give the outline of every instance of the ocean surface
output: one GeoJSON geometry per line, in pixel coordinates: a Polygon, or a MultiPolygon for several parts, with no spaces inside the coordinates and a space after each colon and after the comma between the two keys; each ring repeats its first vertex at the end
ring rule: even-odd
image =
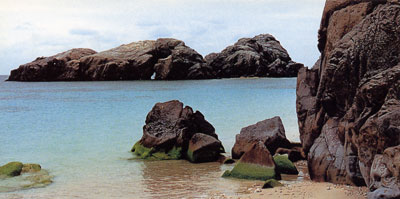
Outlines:
{"type": "Polygon", "coordinates": [[[130,150],[134,143],[141,138],[145,117],[155,103],[177,99],[196,110],[202,112],[207,120],[214,126],[219,137],[229,155],[235,140],[235,135],[244,127],[275,116],[281,116],[286,130],[286,136],[292,141],[299,141],[295,103],[296,78],[268,78],[183,81],[127,81],[105,82],[33,82],[29,83],[13,82],[5,82],[6,76],[0,76],[0,165],[13,161],[20,161],[26,163],[39,163],[54,176],[52,185],[42,188],[0,193],[0,198],[156,198],[206,198],[216,193],[234,196],[245,193],[254,181],[227,179],[220,178],[223,172],[232,167],[215,163],[192,164],[186,161],[145,161],[135,159],[130,150]]]}

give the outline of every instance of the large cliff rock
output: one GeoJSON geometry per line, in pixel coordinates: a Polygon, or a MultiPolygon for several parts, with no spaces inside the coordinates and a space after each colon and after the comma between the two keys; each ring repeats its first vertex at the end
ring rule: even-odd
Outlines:
{"type": "Polygon", "coordinates": [[[287,52],[273,36],[268,34],[263,34],[250,38],[243,38],[239,40],[233,45],[226,48],[221,53],[213,53],[206,56],[205,59],[207,63],[213,70],[217,77],[224,78],[257,76],[258,77],[295,77],[298,71],[303,65],[292,61],[287,52]]]}
{"type": "Polygon", "coordinates": [[[17,69],[12,71],[8,80],[13,81],[66,81],[111,80],[135,80],[150,79],[155,72],[155,79],[164,80],[195,79],[212,77],[206,66],[200,65],[204,62],[203,57],[194,50],[186,46],[184,42],[176,39],[159,39],[155,41],[150,40],[135,42],[117,47],[109,50],[97,53],[89,49],[74,49],[46,58],[39,58],[32,62],[21,66],[17,69]]]}
{"type": "Polygon", "coordinates": [[[162,103],[157,103],[148,114],[146,118],[146,124],[143,128],[143,136],[134,146],[132,150],[136,155],[144,159],[187,159],[193,162],[205,162],[216,161],[224,151],[222,144],[219,140],[214,128],[204,117],[199,111],[194,112],[190,106],[183,107],[183,103],[174,100],[162,103]]]}
{"type": "MultiPolygon", "coordinates": [[[[321,57],[312,69],[302,68],[298,74],[297,91],[297,107],[300,135],[304,151],[308,154],[310,177],[315,180],[358,185],[368,185],[372,191],[379,188],[380,183],[376,183],[376,179],[371,179],[371,168],[375,158],[380,156],[386,149],[400,145],[400,28],[400,6],[398,1],[336,0],[327,0],[319,33],[319,48],[321,52],[321,57]]],[[[399,175],[392,175],[397,180],[399,175]]]]}

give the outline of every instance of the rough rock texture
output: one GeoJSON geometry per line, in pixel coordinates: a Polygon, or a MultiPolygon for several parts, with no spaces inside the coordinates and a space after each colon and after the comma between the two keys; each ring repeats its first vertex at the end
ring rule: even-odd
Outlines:
{"type": "Polygon", "coordinates": [[[146,118],[146,124],[143,128],[143,136],[135,145],[131,151],[134,152],[141,157],[144,158],[152,157],[156,159],[174,159],[187,158],[195,162],[216,161],[220,155],[221,152],[224,152],[221,142],[220,142],[213,126],[205,120],[203,115],[199,111],[193,112],[192,108],[187,106],[183,108],[183,103],[175,100],[163,103],[157,103],[148,114],[146,118]],[[187,157],[187,154],[191,154],[193,157],[187,157]]]}
{"type": "Polygon", "coordinates": [[[0,167],[0,176],[3,176],[12,177],[20,175],[23,167],[23,164],[20,162],[10,162],[0,167]]]}
{"type": "Polygon", "coordinates": [[[224,173],[223,177],[232,177],[246,179],[266,180],[271,179],[280,179],[280,173],[275,171],[275,163],[271,155],[268,150],[265,146],[263,142],[260,141],[253,144],[249,151],[246,152],[240,159],[232,170],[224,173]]]}
{"type": "Polygon", "coordinates": [[[97,53],[90,49],[78,48],[76,49],[72,49],[62,53],[57,54],[53,56],[47,57],[39,57],[34,61],[20,66],[18,69],[12,70],[10,75],[8,79],[10,81],[62,81],[75,80],[79,72],[79,59],[86,56],[91,55],[97,53]]]}
{"type": "Polygon", "coordinates": [[[97,53],[89,49],[74,49],[49,57],[41,57],[12,71],[8,80],[11,81],[94,81],[117,80],[149,80],[155,73],[155,79],[162,80],[207,79],[247,76],[274,77],[296,77],[297,71],[304,65],[293,62],[284,48],[270,35],[260,35],[251,39],[247,38],[240,39],[235,45],[229,47],[220,53],[213,53],[209,55],[204,60],[201,55],[191,48],[186,46],[184,42],[179,40],[168,38],[163,38],[155,40],[148,40],[130,43],[108,50],[97,53]]]}
{"type": "MultiPolygon", "coordinates": [[[[380,156],[387,148],[400,145],[400,28],[400,6],[398,1],[327,0],[319,34],[319,48],[321,52],[321,57],[312,69],[301,68],[298,75],[297,90],[297,108],[300,136],[304,151],[308,156],[310,177],[315,180],[349,184],[374,186],[371,190],[377,189],[381,190],[386,188],[370,178],[372,164],[375,158],[380,156]]],[[[397,192],[393,188],[390,192],[397,192]]]]}
{"type": "Polygon", "coordinates": [[[275,117],[270,119],[265,120],[241,129],[241,133],[236,135],[236,141],[232,149],[232,158],[239,159],[245,152],[249,151],[254,144],[260,141],[265,144],[271,154],[275,154],[276,149],[280,147],[286,148],[290,148],[291,144],[287,139],[285,134],[285,130],[280,117],[275,117]]]}
{"type": "Polygon", "coordinates": [[[8,80],[15,81],[77,81],[100,80],[135,80],[150,79],[155,72],[155,79],[164,80],[195,79],[209,77],[208,70],[200,64],[204,62],[203,57],[194,50],[186,46],[184,42],[176,39],[166,39],[162,38],[155,41],[151,40],[140,41],[124,45],[105,51],[97,53],[89,49],[74,49],[46,58],[40,58],[30,63],[21,66],[17,69],[12,71],[8,80]],[[199,67],[192,67],[197,64],[199,67]]]}
{"type": "Polygon", "coordinates": [[[224,78],[257,76],[260,77],[295,77],[298,71],[303,65],[292,61],[287,52],[273,36],[268,34],[263,34],[250,38],[243,38],[239,40],[233,45],[226,48],[221,53],[212,53],[206,56],[205,59],[207,63],[214,71],[217,77],[224,78]]]}

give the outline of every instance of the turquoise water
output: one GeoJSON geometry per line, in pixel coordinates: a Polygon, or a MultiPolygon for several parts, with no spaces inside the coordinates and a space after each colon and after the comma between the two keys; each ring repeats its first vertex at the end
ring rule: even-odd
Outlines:
{"type": "Polygon", "coordinates": [[[214,193],[223,193],[229,195],[242,194],[252,182],[218,178],[228,167],[217,163],[191,164],[185,161],[150,161],[132,160],[133,155],[129,152],[134,142],[141,138],[145,117],[155,103],[176,99],[202,112],[215,129],[226,150],[230,151],[234,143],[235,136],[241,128],[265,119],[279,115],[284,123],[287,137],[293,141],[299,141],[295,108],[295,78],[225,79],[219,80],[183,81],[129,81],[107,82],[35,82],[31,83],[5,82],[6,76],[0,76],[0,165],[13,161],[31,162],[39,163],[54,176],[54,183],[44,188],[5,193],[0,193],[0,198],[73,198],[150,198],[157,197],[180,198],[206,198],[214,193]]]}

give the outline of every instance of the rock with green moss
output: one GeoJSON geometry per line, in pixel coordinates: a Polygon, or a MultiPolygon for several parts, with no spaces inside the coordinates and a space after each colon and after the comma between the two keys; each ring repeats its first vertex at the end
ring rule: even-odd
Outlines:
{"type": "Polygon", "coordinates": [[[257,142],[252,146],[250,150],[245,153],[244,154],[229,174],[229,177],[244,179],[262,180],[275,179],[280,179],[280,174],[275,171],[275,164],[271,155],[265,145],[261,142],[257,142]]]}
{"type": "Polygon", "coordinates": [[[133,147],[131,151],[135,153],[139,158],[146,159],[166,160],[186,158],[192,162],[204,162],[217,161],[224,150],[222,145],[217,136],[214,128],[204,117],[199,111],[193,112],[192,108],[188,106],[183,107],[183,103],[176,100],[161,103],[157,103],[148,114],[143,129],[143,136],[133,147]]]}
{"type": "Polygon", "coordinates": [[[153,148],[148,148],[144,146],[138,141],[133,147],[131,150],[138,157],[142,159],[157,160],[176,160],[181,159],[182,155],[182,148],[178,147],[173,147],[168,151],[164,151],[162,150],[158,151],[153,148]]]}
{"type": "Polygon", "coordinates": [[[37,172],[41,171],[41,166],[38,164],[23,164],[22,170],[21,173],[28,173],[37,172]]]}
{"type": "Polygon", "coordinates": [[[284,174],[296,175],[299,173],[297,169],[293,163],[293,162],[290,161],[287,155],[275,155],[274,158],[273,157],[276,166],[276,170],[281,173],[284,174]]]}
{"type": "Polygon", "coordinates": [[[0,175],[6,176],[8,177],[12,177],[20,175],[23,167],[23,164],[20,162],[9,162],[11,163],[7,163],[7,164],[0,167],[0,175]]]}
{"type": "Polygon", "coordinates": [[[234,164],[235,162],[236,161],[231,158],[225,158],[225,161],[224,159],[223,164],[234,164]]]}
{"type": "Polygon", "coordinates": [[[227,170],[223,173],[222,177],[226,178],[224,177],[230,177],[231,175],[231,171],[227,170]]]}
{"type": "Polygon", "coordinates": [[[278,181],[274,179],[270,179],[266,181],[265,182],[262,188],[264,189],[269,188],[273,188],[283,186],[283,184],[282,184],[278,181]]]}

